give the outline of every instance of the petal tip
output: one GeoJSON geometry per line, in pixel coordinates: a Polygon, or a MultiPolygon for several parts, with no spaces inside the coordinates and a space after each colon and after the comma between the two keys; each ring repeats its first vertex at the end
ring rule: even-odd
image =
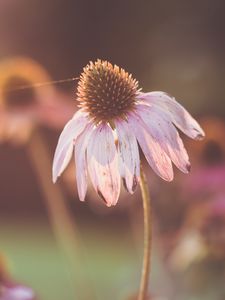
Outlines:
{"type": "Polygon", "coordinates": [[[190,173],[191,169],[191,164],[189,163],[186,165],[187,173],[190,173]]]}
{"type": "Polygon", "coordinates": [[[180,170],[185,174],[189,174],[191,170],[191,164],[189,163],[187,163],[184,168],[185,169],[180,170]]]}
{"type": "Polygon", "coordinates": [[[128,193],[133,194],[134,193],[133,186],[132,188],[128,187],[126,180],[126,178],[122,177],[122,179],[123,185],[125,189],[128,193]]]}
{"type": "Polygon", "coordinates": [[[174,175],[170,175],[166,176],[164,174],[164,176],[161,174],[157,174],[159,177],[165,181],[169,182],[173,181],[174,177],[174,175]]]}
{"type": "Polygon", "coordinates": [[[136,175],[134,175],[133,180],[132,192],[134,193],[137,187],[139,179],[138,178],[136,175]]]}
{"type": "Polygon", "coordinates": [[[205,138],[205,134],[203,131],[202,133],[198,133],[195,139],[200,141],[204,139],[205,138]]]}
{"type": "Polygon", "coordinates": [[[168,174],[168,176],[164,177],[162,177],[165,181],[170,182],[172,182],[174,178],[174,174],[168,174]]]}
{"type": "Polygon", "coordinates": [[[82,192],[79,188],[78,186],[78,197],[81,202],[85,202],[86,196],[86,191],[84,192],[82,192]]]}
{"type": "Polygon", "coordinates": [[[107,207],[110,207],[114,204],[112,202],[107,200],[99,189],[98,187],[97,189],[97,193],[102,200],[103,200],[107,207]]]}
{"type": "Polygon", "coordinates": [[[105,202],[106,206],[108,207],[115,206],[115,204],[107,202],[105,202]]]}
{"type": "Polygon", "coordinates": [[[123,177],[122,179],[123,185],[127,192],[131,194],[132,195],[133,195],[136,189],[138,184],[138,180],[136,174],[135,176],[134,174],[133,179],[132,187],[128,187],[126,181],[127,180],[123,177]]]}
{"type": "Polygon", "coordinates": [[[52,180],[53,184],[55,184],[57,180],[58,176],[54,174],[52,176],[52,180]]]}
{"type": "Polygon", "coordinates": [[[85,197],[81,198],[79,196],[79,200],[82,202],[85,202],[85,197]]]}

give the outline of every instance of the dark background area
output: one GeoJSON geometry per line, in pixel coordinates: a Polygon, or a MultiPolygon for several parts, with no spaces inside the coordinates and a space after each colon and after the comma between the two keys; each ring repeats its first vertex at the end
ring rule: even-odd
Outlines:
{"type": "Polygon", "coordinates": [[[145,91],[159,89],[168,91],[188,104],[190,109],[192,104],[196,112],[201,114],[203,108],[209,112],[221,113],[221,109],[223,93],[224,63],[223,57],[225,48],[224,30],[225,26],[224,13],[225,6],[224,1],[114,1],[45,1],[23,0],[17,1],[10,0],[1,2],[0,21],[1,57],[21,54],[32,57],[44,65],[55,79],[65,78],[79,75],[82,69],[89,61],[99,58],[108,60],[121,66],[133,73],[145,91]]]}
{"type": "MultiPolygon", "coordinates": [[[[224,10],[225,6],[224,1],[109,1],[48,1],[22,0],[18,1],[8,0],[0,2],[0,59],[21,55],[33,58],[45,67],[54,80],[70,78],[79,75],[83,68],[90,60],[94,61],[98,58],[108,60],[123,67],[134,75],[139,81],[143,91],[160,90],[165,91],[176,97],[188,110],[196,116],[210,115],[225,116],[224,101],[224,77],[225,64],[224,60],[225,42],[224,34],[225,28],[224,10]]],[[[17,206],[31,198],[35,189],[35,182],[30,176],[29,166],[25,164],[24,151],[5,146],[0,151],[1,160],[3,164],[1,168],[2,198],[14,198],[13,191],[21,199],[17,201],[17,206]],[[14,172],[14,166],[13,159],[18,162],[18,170],[23,166],[23,178],[19,172],[14,172]],[[20,187],[26,185],[28,194],[20,195],[20,187]],[[11,182],[14,182],[14,189],[11,188],[11,182]]],[[[75,97],[76,84],[72,83],[59,84],[57,88],[69,93],[76,108],[75,97]]],[[[58,132],[48,134],[52,154],[57,140],[58,132]]],[[[40,202],[36,201],[36,210],[40,202]]],[[[6,207],[11,205],[4,203],[6,207]]]]}

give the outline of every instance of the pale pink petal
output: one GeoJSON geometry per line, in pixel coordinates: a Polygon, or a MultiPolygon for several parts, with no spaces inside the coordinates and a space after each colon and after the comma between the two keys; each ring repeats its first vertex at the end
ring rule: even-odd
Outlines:
{"type": "Polygon", "coordinates": [[[115,143],[112,130],[107,124],[101,124],[96,128],[90,138],[87,149],[87,157],[89,174],[92,181],[94,187],[97,192],[107,204],[107,206],[115,205],[118,200],[120,189],[120,176],[118,168],[118,155],[116,149],[115,143]]]}
{"type": "Polygon", "coordinates": [[[131,129],[126,121],[115,121],[115,124],[118,137],[119,159],[119,164],[120,174],[122,178],[123,178],[125,182],[125,186],[130,193],[133,193],[137,185],[138,180],[140,176],[140,163],[139,152],[136,138],[131,129]]]}
{"type": "Polygon", "coordinates": [[[146,126],[140,117],[133,113],[129,115],[128,121],[136,137],[145,156],[149,164],[156,173],[166,181],[173,181],[173,172],[171,160],[162,148],[162,145],[156,140],[152,137],[146,129],[146,126]]]}
{"type": "Polygon", "coordinates": [[[205,136],[204,132],[198,123],[187,111],[187,110],[176,101],[175,98],[171,97],[167,94],[163,92],[156,91],[154,92],[144,93],[140,93],[137,97],[137,98],[145,101],[153,105],[157,105],[157,106],[162,108],[170,117],[172,122],[182,131],[189,137],[197,140],[201,139],[205,136]]]}
{"type": "Polygon", "coordinates": [[[141,104],[137,106],[137,112],[147,126],[146,128],[152,137],[159,142],[164,150],[178,168],[185,173],[188,173],[190,169],[190,164],[188,155],[185,149],[182,141],[176,129],[173,125],[168,118],[168,115],[161,110],[154,106],[149,106],[141,104]]]}
{"type": "Polygon", "coordinates": [[[82,134],[78,137],[75,143],[75,154],[76,174],[77,186],[79,198],[82,201],[86,200],[85,199],[86,194],[87,190],[87,160],[86,153],[87,147],[90,137],[93,132],[93,125],[91,122],[85,129],[82,134]]]}
{"type": "Polygon", "coordinates": [[[68,164],[71,158],[73,149],[73,143],[76,138],[80,135],[85,128],[88,123],[88,120],[86,116],[83,112],[79,111],[78,111],[71,120],[67,123],[62,132],[59,138],[54,157],[53,162],[53,182],[56,182],[57,178],[58,177],[59,177],[64,170],[68,164]]]}

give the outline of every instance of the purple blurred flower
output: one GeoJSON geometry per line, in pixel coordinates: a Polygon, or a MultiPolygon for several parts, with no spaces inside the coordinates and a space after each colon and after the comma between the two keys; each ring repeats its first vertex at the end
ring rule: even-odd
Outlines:
{"type": "Polygon", "coordinates": [[[0,300],[37,300],[35,294],[31,288],[19,283],[15,282],[11,277],[8,271],[7,264],[7,262],[4,256],[0,253],[0,300]]]}
{"type": "Polygon", "coordinates": [[[17,285],[9,287],[2,285],[0,285],[0,300],[34,300],[36,299],[34,293],[32,289],[22,285],[17,285]]]}

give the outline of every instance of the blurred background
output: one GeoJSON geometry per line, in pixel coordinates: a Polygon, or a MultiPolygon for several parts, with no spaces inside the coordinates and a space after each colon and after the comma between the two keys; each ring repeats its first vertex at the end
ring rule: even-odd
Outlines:
{"type": "Polygon", "coordinates": [[[225,300],[225,118],[224,83],[225,21],[224,16],[225,2],[221,0],[128,1],[26,0],[0,0],[0,250],[8,280],[14,284],[20,283],[31,287],[39,299],[47,300],[58,299],[97,299],[102,300],[127,299],[138,291],[143,247],[142,201],[138,190],[132,197],[123,190],[117,207],[107,208],[98,198],[90,187],[86,203],[80,203],[77,196],[73,162],[54,188],[51,182],[51,164],[58,137],[64,125],[76,111],[77,105],[75,96],[77,81],[13,91],[16,87],[54,80],[77,77],[89,60],[104,59],[123,67],[137,79],[144,91],[162,90],[172,95],[196,117],[206,132],[206,138],[202,143],[184,139],[192,165],[191,175],[184,175],[175,169],[175,181],[166,184],[146,167],[153,204],[154,244],[152,263],[151,294],[162,297],[150,299],[187,300],[225,300]],[[55,215],[59,215],[59,222],[55,222],[55,215]],[[71,235],[71,225],[76,229],[71,235]],[[68,249],[64,244],[73,245],[68,249]]]}

